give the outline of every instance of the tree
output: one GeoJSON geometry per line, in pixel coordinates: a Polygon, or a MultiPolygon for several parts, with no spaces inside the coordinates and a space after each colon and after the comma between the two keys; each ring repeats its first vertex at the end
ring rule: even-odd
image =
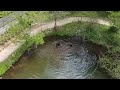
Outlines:
{"type": "Polygon", "coordinates": [[[59,11],[50,11],[50,15],[51,13],[53,15],[54,23],[55,21],[54,28],[55,32],[57,29],[57,20],[59,13],[59,11]]]}
{"type": "Polygon", "coordinates": [[[67,11],[49,11],[50,14],[52,14],[55,24],[54,25],[54,29],[56,32],[57,28],[57,22],[58,18],[62,18],[66,16],[71,12],[67,11]]]}

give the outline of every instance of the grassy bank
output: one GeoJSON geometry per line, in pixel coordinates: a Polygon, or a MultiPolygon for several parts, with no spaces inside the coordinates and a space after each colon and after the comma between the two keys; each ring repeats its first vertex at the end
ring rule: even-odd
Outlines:
{"type": "Polygon", "coordinates": [[[25,43],[17,50],[15,50],[17,51],[13,53],[8,59],[3,62],[0,63],[0,76],[2,76],[11,66],[12,68],[12,66],[20,57],[28,48],[30,46],[31,46],[32,43],[29,42],[28,44],[27,42],[25,43]]]}
{"type": "Polygon", "coordinates": [[[87,41],[91,41],[97,44],[103,45],[107,47],[109,47],[108,43],[110,42],[107,43],[106,41],[109,39],[105,37],[108,37],[107,32],[107,30],[110,28],[107,26],[96,24],[91,25],[91,23],[81,22],[72,22],[74,23],[67,24],[61,27],[57,27],[57,31],[55,32],[50,32],[49,35],[57,35],[62,36],[66,35],[71,36],[76,35],[80,36],[86,40],[87,41]]]}
{"type": "Polygon", "coordinates": [[[44,44],[44,37],[45,37],[44,33],[39,33],[35,36],[31,37],[27,37],[24,44],[13,53],[8,59],[3,62],[0,63],[0,76],[2,76],[11,66],[12,68],[12,66],[15,62],[19,60],[19,59],[24,53],[24,52],[29,50],[30,49],[31,49],[32,44],[37,44],[35,45],[44,44]]]}

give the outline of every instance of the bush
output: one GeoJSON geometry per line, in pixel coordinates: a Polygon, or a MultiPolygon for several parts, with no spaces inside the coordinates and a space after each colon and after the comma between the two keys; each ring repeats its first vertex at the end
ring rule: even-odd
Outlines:
{"type": "Polygon", "coordinates": [[[118,33],[119,29],[117,26],[112,26],[107,30],[111,33],[118,33]]]}
{"type": "Polygon", "coordinates": [[[34,44],[39,45],[40,44],[44,44],[45,43],[44,40],[45,34],[43,33],[38,33],[38,34],[34,36],[31,38],[34,44]]]}
{"type": "MultiPolygon", "coordinates": [[[[107,55],[104,56],[99,59],[98,62],[101,68],[105,69],[106,72],[113,78],[119,78],[120,80],[120,64],[118,60],[114,60],[113,57],[112,57],[107,54],[107,55]]],[[[112,56],[113,56],[113,55],[112,54],[112,56]]]]}

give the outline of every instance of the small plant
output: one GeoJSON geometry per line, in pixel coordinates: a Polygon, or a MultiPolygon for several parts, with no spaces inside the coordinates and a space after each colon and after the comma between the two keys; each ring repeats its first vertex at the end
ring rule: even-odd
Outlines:
{"type": "Polygon", "coordinates": [[[39,45],[40,44],[44,44],[45,42],[44,41],[44,37],[45,37],[44,33],[40,33],[32,37],[32,39],[34,43],[34,44],[39,45]]]}

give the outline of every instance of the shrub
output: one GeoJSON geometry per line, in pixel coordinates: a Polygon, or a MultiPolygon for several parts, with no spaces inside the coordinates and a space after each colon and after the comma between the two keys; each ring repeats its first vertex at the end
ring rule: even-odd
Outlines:
{"type": "Polygon", "coordinates": [[[45,43],[44,40],[45,34],[43,33],[38,33],[38,34],[34,36],[31,38],[34,44],[39,45],[40,44],[44,44],[45,43]]]}
{"type": "Polygon", "coordinates": [[[111,26],[108,30],[108,32],[113,33],[117,33],[119,30],[120,29],[116,26],[111,26]]]}

